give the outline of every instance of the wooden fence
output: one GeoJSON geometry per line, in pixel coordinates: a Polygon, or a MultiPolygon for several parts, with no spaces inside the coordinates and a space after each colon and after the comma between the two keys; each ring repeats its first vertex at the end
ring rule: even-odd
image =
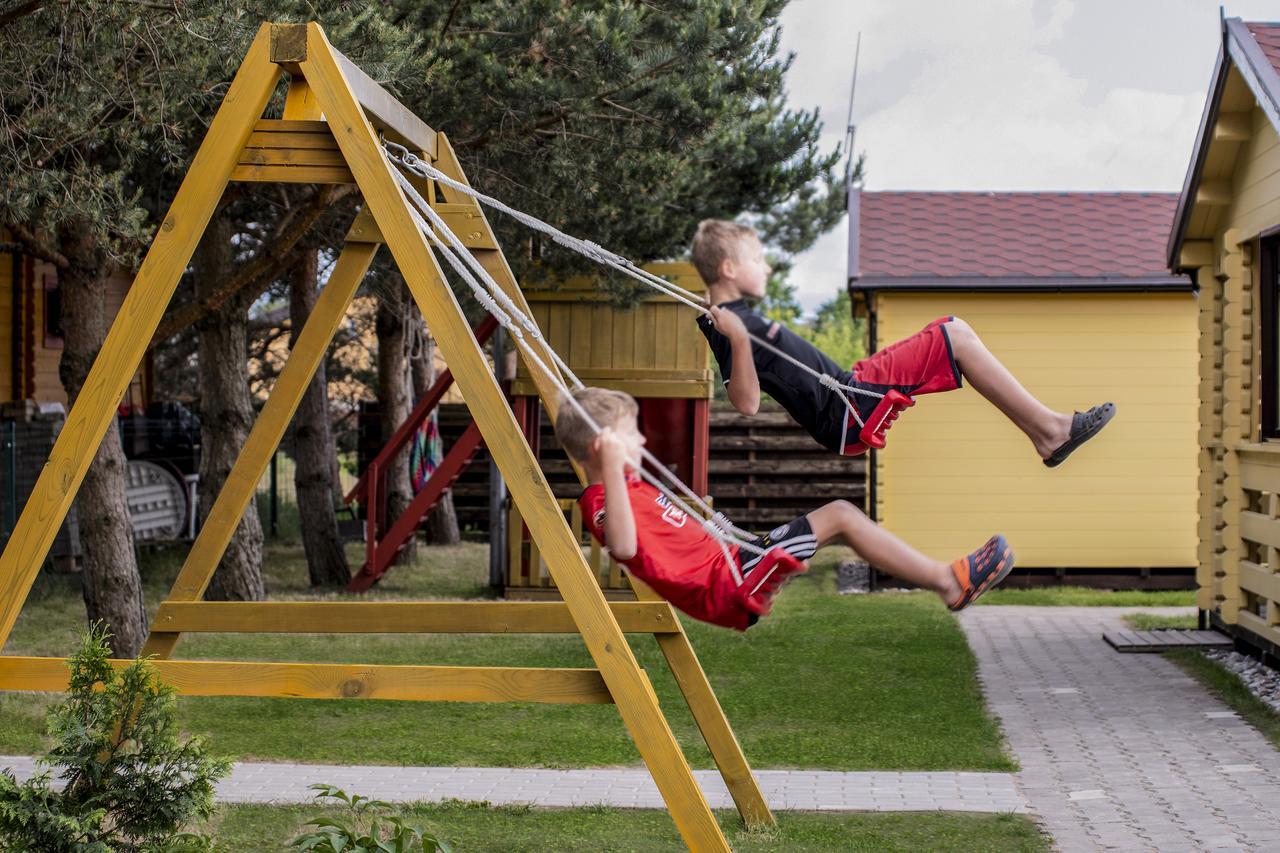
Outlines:
{"type": "MultiPolygon", "coordinates": [[[[776,405],[766,404],[755,418],[745,418],[720,403],[711,413],[709,488],[717,509],[748,530],[766,531],[838,497],[865,508],[866,466],[864,457],[841,458],[817,444],[776,405]]],[[[460,526],[478,531],[488,529],[488,456],[482,452],[454,487],[454,499],[460,526]]],[[[562,500],[576,499],[581,489],[544,416],[541,461],[555,495],[562,500]]],[[[463,405],[443,405],[440,414],[440,428],[446,447],[460,435],[470,418],[463,405]]]]}

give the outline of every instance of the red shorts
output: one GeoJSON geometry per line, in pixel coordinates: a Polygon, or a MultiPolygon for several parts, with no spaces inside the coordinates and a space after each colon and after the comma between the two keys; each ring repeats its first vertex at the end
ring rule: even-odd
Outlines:
{"type": "MultiPolygon", "coordinates": [[[[955,390],[962,386],[962,378],[953,353],[950,339],[944,324],[954,320],[953,315],[934,320],[918,332],[889,346],[854,364],[852,386],[883,394],[892,388],[910,396],[955,390]]],[[[859,426],[850,412],[846,420],[842,454],[851,455],[863,452],[868,448],[859,440],[859,426]]],[[[852,400],[861,417],[866,420],[879,402],[878,398],[853,393],[852,400]]]]}

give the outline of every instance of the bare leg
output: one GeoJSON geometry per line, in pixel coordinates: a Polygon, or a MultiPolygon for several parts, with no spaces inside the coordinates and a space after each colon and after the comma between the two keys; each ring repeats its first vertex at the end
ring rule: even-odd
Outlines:
{"type": "Polygon", "coordinates": [[[1044,459],[1069,438],[1073,415],[1051,410],[1029,393],[992,353],[986,347],[970,326],[962,320],[956,319],[945,324],[957,364],[963,376],[980,394],[994,405],[1028,436],[1040,457],[1044,459]]]}
{"type": "Polygon", "coordinates": [[[810,513],[807,517],[820,546],[836,542],[848,545],[877,567],[909,583],[937,592],[947,604],[954,602],[963,594],[960,585],[949,565],[929,558],[887,530],[869,519],[862,511],[848,501],[836,500],[810,513]]]}

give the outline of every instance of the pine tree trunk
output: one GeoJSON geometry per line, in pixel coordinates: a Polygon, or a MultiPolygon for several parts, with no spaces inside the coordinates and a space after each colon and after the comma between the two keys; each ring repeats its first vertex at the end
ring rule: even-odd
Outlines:
{"type": "MultiPolygon", "coordinates": [[[[200,407],[202,442],[199,477],[199,519],[202,526],[242,449],[256,418],[246,377],[248,298],[235,295],[197,326],[199,342],[200,407]]],[[[204,595],[208,600],[231,601],[258,601],[266,597],[261,570],[263,555],[263,533],[255,501],[251,500],[232,536],[204,595]]],[[[208,293],[229,275],[232,262],[231,229],[225,217],[215,214],[194,257],[196,295],[208,293]]]]}
{"type": "MultiPolygon", "coordinates": [[[[415,396],[419,398],[429,390],[436,380],[435,356],[435,343],[421,319],[421,315],[415,308],[411,315],[414,319],[414,332],[419,338],[419,345],[413,348],[419,356],[412,360],[415,396]]],[[[451,490],[446,490],[427,519],[425,526],[426,539],[431,545],[456,545],[461,541],[457,517],[451,490]]]]}
{"type": "MultiPolygon", "coordinates": [[[[102,621],[111,633],[110,646],[114,657],[135,658],[146,638],[147,626],[141,583],[134,550],[133,533],[125,495],[126,462],[116,419],[112,420],[76,495],[83,564],[83,593],[89,623],[102,621]]],[[[60,245],[71,266],[59,272],[64,348],[58,372],[71,404],[75,403],[106,334],[105,306],[106,282],[115,268],[94,238],[90,228],[71,225],[60,234],[60,245]]],[[[115,406],[118,400],[97,400],[98,404],[115,406]]]]}
{"type": "MultiPolygon", "coordinates": [[[[379,412],[383,439],[388,440],[410,415],[413,405],[413,391],[408,366],[405,315],[405,307],[410,301],[407,287],[398,273],[393,273],[394,287],[388,288],[394,295],[383,294],[379,300],[376,317],[379,412]]],[[[385,522],[388,527],[406,510],[414,495],[409,467],[409,454],[407,446],[382,474],[385,497],[385,522]]],[[[416,544],[416,536],[409,538],[403,557],[411,560],[416,544]]]]}
{"type": "MultiPolygon", "coordinates": [[[[333,461],[336,455],[329,415],[325,364],[323,358],[303,396],[294,418],[295,481],[303,542],[312,587],[344,586],[351,581],[351,572],[338,529],[334,499],[335,490],[333,461]]],[[[299,335],[318,299],[318,257],[316,249],[306,249],[290,274],[291,347],[299,335]]]]}

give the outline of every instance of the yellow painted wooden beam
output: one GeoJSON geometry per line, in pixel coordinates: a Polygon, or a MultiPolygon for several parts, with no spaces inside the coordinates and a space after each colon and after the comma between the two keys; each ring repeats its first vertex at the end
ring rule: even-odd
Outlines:
{"type": "MultiPolygon", "coordinates": [[[[367,601],[311,602],[198,602],[162,602],[152,623],[154,631],[226,633],[538,633],[578,633],[567,606],[559,602],[445,602],[367,601]]],[[[614,602],[609,605],[622,630],[631,633],[665,634],[680,631],[679,622],[665,603],[614,602]]]]}
{"type": "MultiPolygon", "coordinates": [[[[283,112],[283,120],[318,121],[322,119],[322,114],[315,101],[314,94],[304,79],[297,77],[291,77],[286,96],[283,112]]],[[[305,48],[305,27],[300,27],[302,41],[305,48]]]]}
{"type": "Polygon", "coordinates": [[[346,236],[346,243],[375,243],[379,244],[383,242],[381,233],[373,216],[367,209],[362,208],[353,221],[346,236]]]}
{"type": "Polygon", "coordinates": [[[1210,206],[1227,206],[1231,202],[1233,195],[1231,184],[1229,180],[1221,179],[1203,180],[1197,189],[1195,199],[1196,204],[1202,204],[1210,206]]]}
{"type": "Polygon", "coordinates": [[[1213,141],[1241,142],[1246,141],[1252,137],[1253,131],[1253,117],[1251,112],[1241,111],[1237,112],[1225,112],[1219,113],[1213,130],[1213,141]]]}
{"type": "Polygon", "coordinates": [[[245,147],[311,147],[338,150],[338,146],[332,135],[328,123],[322,120],[297,120],[259,119],[245,147]]]}
{"type": "Polygon", "coordinates": [[[1214,261],[1214,249],[1212,240],[1187,240],[1182,243],[1179,255],[1179,266],[1185,268],[1199,268],[1212,265],[1214,261]]]}
{"type": "MultiPolygon", "coordinates": [[[[378,248],[378,243],[350,243],[345,246],[306,323],[298,335],[289,357],[274,386],[193,545],[169,595],[169,601],[195,601],[201,598],[275,451],[315,372],[378,248]]],[[[179,639],[179,634],[165,631],[155,624],[143,650],[144,655],[169,656],[179,639]]]]}
{"type": "MultiPolygon", "coordinates": [[[[156,660],[151,662],[159,678],[185,696],[245,696],[283,698],[474,702],[530,702],[560,704],[609,704],[612,699],[597,671],[589,669],[368,665],[180,660],[156,660]]],[[[65,691],[70,677],[66,659],[0,656],[0,689],[28,691],[65,691]]],[[[117,670],[131,664],[129,660],[112,660],[117,670]]]]}
{"type": "Polygon", "coordinates": [[[607,687],[686,844],[695,851],[730,849],[656,701],[652,689],[596,583],[537,462],[523,436],[424,237],[414,223],[393,171],[344,74],[348,71],[329,46],[321,28],[309,24],[308,58],[300,67],[314,91],[401,272],[431,328],[493,456],[523,514],[607,687]]]}
{"type": "Polygon", "coordinates": [[[231,181],[240,182],[346,185],[355,183],[351,173],[346,168],[321,166],[237,165],[231,176],[231,181]]]}
{"type": "Polygon", "coordinates": [[[241,151],[277,84],[281,70],[268,59],[269,26],[264,25],[259,31],[212,122],[109,331],[72,409],[0,559],[0,649],[5,644],[35,575],[43,563],[116,409],[139,365],[171,296],[226,186],[241,151]]]}

